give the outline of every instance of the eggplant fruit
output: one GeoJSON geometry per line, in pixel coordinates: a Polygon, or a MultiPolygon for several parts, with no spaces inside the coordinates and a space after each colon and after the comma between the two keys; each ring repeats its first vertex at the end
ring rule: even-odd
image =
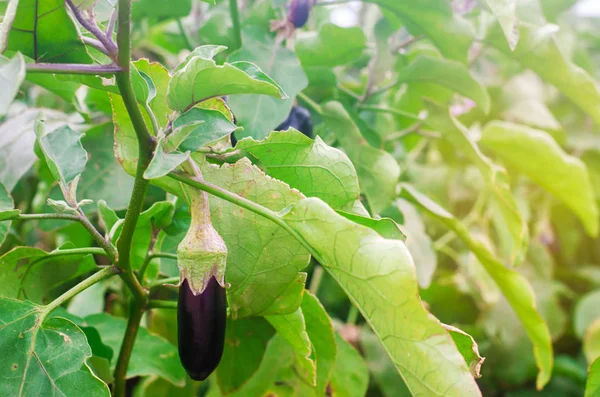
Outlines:
{"type": "Polygon", "coordinates": [[[205,289],[202,293],[195,295],[190,288],[186,278],[179,289],[178,310],[178,347],[180,360],[187,373],[193,380],[200,381],[205,380],[217,367],[222,357],[224,345],[226,325],[226,289],[221,287],[215,278],[211,277],[205,289]]]}
{"type": "Polygon", "coordinates": [[[280,131],[286,130],[291,127],[294,128],[312,139],[312,134],[313,130],[311,116],[310,112],[305,108],[301,106],[295,105],[291,110],[286,120],[278,126],[275,130],[280,131]]]}
{"type": "Polygon", "coordinates": [[[308,20],[313,3],[313,0],[292,0],[289,9],[288,20],[293,24],[295,28],[300,28],[304,26],[308,20]]]}

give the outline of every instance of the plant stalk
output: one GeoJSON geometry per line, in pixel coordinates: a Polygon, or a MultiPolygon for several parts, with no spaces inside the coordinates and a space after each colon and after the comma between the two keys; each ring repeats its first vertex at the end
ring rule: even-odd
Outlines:
{"type": "Polygon", "coordinates": [[[144,311],[145,304],[143,305],[136,301],[135,300],[131,307],[127,326],[119,354],[119,358],[115,369],[113,395],[116,397],[126,397],[126,376],[127,370],[137,334],[144,311]]]}

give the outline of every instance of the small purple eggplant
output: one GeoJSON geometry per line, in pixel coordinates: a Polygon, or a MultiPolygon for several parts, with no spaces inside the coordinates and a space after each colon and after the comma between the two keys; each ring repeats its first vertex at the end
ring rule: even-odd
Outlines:
{"type": "Polygon", "coordinates": [[[295,28],[300,28],[304,26],[308,20],[313,3],[313,0],[292,0],[290,6],[289,5],[288,21],[292,23],[295,28]]]}
{"type": "Polygon", "coordinates": [[[215,277],[211,277],[204,291],[198,295],[194,295],[186,278],[179,288],[178,313],[178,345],[180,362],[192,380],[200,381],[205,380],[217,367],[222,357],[224,345],[226,324],[226,289],[220,286],[215,277]]]}

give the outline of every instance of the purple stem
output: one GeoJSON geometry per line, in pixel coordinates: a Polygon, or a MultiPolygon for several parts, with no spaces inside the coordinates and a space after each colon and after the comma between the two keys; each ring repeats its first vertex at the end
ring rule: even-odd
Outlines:
{"type": "Polygon", "coordinates": [[[117,47],[114,42],[105,35],[98,27],[95,23],[93,23],[84,17],[81,12],[74,4],[71,0],[64,0],[68,5],[73,13],[75,17],[81,25],[99,40],[104,46],[108,52],[108,55],[114,60],[116,59],[118,51],[117,47]]]}
{"type": "Polygon", "coordinates": [[[96,75],[111,76],[119,72],[122,72],[122,68],[114,64],[108,65],[96,65],[74,64],[42,63],[36,64],[27,64],[27,72],[38,73],[72,74],[87,75],[96,75]]]}

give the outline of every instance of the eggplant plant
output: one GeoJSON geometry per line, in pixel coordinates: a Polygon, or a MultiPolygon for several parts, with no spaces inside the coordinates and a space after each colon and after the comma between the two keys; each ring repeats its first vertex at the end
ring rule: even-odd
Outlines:
{"type": "Polygon", "coordinates": [[[310,0],[0,0],[0,353],[0,396],[233,397],[598,396],[600,392],[600,257],[599,244],[600,153],[599,24],[588,1],[310,0]]]}

